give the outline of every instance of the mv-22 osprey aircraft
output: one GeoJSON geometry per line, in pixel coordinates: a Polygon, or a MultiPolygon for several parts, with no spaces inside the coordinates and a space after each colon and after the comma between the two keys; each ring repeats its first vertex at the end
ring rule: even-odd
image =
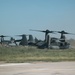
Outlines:
{"type": "Polygon", "coordinates": [[[61,49],[66,49],[70,47],[70,42],[69,44],[66,40],[65,34],[68,34],[75,35],[75,34],[66,32],[64,31],[51,31],[47,29],[48,30],[34,30],[30,29],[30,31],[36,31],[45,33],[45,40],[38,40],[36,37],[34,40],[32,35],[21,34],[23,35],[16,35],[22,37],[22,39],[16,40],[11,37],[11,39],[9,40],[4,40],[4,37],[10,37],[8,36],[1,35],[0,38],[1,36],[1,42],[0,43],[3,44],[4,43],[9,44],[13,42],[13,44],[14,42],[16,46],[18,44],[15,42],[19,42],[19,45],[26,46],[36,46],[36,47],[44,49],[45,48],[54,48],[54,46],[56,46],[60,48],[61,49]],[[60,38],[50,37],[49,33],[55,34],[56,33],[60,33],[61,34],[60,38]],[[29,38],[28,40],[26,36],[29,36],[29,38]]]}
{"type": "Polygon", "coordinates": [[[52,47],[57,46],[61,49],[66,49],[70,47],[70,42],[69,44],[66,40],[65,34],[75,35],[75,34],[66,32],[64,30],[62,31],[49,31],[48,29],[44,31],[45,30],[35,30],[29,29],[32,31],[36,31],[45,33],[45,39],[42,43],[41,41],[41,45],[39,41],[39,43],[37,43],[38,48],[54,48],[52,47]],[[60,38],[50,37],[49,33],[53,33],[51,34],[56,33],[60,33],[61,34],[60,38]]]}
{"type": "MultiPolygon", "coordinates": [[[[15,40],[12,36],[10,39],[11,40],[7,40],[3,39],[6,37],[10,37],[11,36],[7,36],[1,35],[0,38],[1,36],[0,41],[1,39],[0,44],[3,45],[9,45],[10,46],[13,42],[17,47],[18,44],[17,43],[18,41],[19,45],[26,46],[35,46],[35,42],[32,35],[31,34],[29,35],[24,34],[20,35],[15,35],[23,38],[15,40]],[[26,36],[29,36],[29,38],[28,40],[26,36]]],[[[35,41],[36,39],[36,43],[38,41],[36,37],[35,41]]]]}
{"type": "Polygon", "coordinates": [[[1,35],[0,34],[0,38],[1,42],[0,40],[1,45],[5,45],[3,44],[9,45],[11,43],[15,43],[13,44],[17,45],[14,38],[9,36],[1,35]],[[5,40],[4,37],[10,37],[10,40],[5,40]]]}

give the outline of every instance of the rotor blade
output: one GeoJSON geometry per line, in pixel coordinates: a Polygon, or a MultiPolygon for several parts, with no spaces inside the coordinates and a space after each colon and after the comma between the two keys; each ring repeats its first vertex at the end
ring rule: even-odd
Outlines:
{"type": "Polygon", "coordinates": [[[10,36],[6,36],[2,35],[0,37],[8,37],[10,36]]]}
{"type": "Polygon", "coordinates": [[[41,32],[45,32],[47,31],[38,30],[34,30],[30,29],[30,31],[36,31],[41,32]]]}
{"type": "Polygon", "coordinates": [[[62,31],[53,31],[59,33],[63,33],[64,34],[66,32],[62,31]]]}
{"type": "Polygon", "coordinates": [[[54,31],[44,30],[46,31],[42,30],[34,30],[30,29],[31,31],[35,31],[47,33],[54,33],[54,31]]]}
{"type": "Polygon", "coordinates": [[[75,34],[66,32],[64,31],[55,31],[55,32],[63,34],[68,34],[75,35],[75,34]]]}
{"type": "Polygon", "coordinates": [[[55,34],[55,31],[49,31],[49,33],[51,33],[55,34]]]}

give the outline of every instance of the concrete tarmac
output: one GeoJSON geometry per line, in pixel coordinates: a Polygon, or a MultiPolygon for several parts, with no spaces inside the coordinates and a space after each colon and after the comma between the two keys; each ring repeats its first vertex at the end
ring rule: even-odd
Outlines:
{"type": "Polygon", "coordinates": [[[32,63],[12,63],[0,64],[0,75],[75,75],[75,62],[36,62],[32,63]]]}

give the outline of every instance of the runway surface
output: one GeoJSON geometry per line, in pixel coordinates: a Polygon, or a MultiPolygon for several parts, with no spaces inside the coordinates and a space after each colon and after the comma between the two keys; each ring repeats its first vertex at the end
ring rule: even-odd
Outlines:
{"type": "Polygon", "coordinates": [[[75,75],[75,62],[36,62],[32,63],[12,63],[0,64],[0,75],[75,75]]]}

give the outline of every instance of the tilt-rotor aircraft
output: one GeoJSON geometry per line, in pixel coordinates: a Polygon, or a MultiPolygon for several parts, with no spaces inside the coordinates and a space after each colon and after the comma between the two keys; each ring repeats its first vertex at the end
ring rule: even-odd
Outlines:
{"type": "Polygon", "coordinates": [[[0,36],[1,38],[1,42],[0,43],[3,44],[4,42],[4,37],[9,37],[7,36],[2,35],[0,36]]]}
{"type": "Polygon", "coordinates": [[[28,46],[34,46],[35,45],[34,40],[32,35],[29,35],[23,34],[21,35],[16,35],[23,38],[19,39],[20,40],[15,40],[15,42],[19,42],[19,45],[26,46],[30,45],[28,46]],[[27,39],[27,36],[29,36],[29,39],[27,39]]]}
{"type": "Polygon", "coordinates": [[[54,31],[51,31],[47,29],[48,30],[34,30],[30,29],[30,31],[34,31],[41,32],[45,33],[45,40],[44,41],[40,41],[35,44],[39,47],[37,48],[50,48],[50,35],[47,34],[52,33],[54,33],[54,31]]]}
{"type": "Polygon", "coordinates": [[[66,49],[70,47],[70,43],[68,43],[66,39],[65,34],[75,35],[75,34],[66,32],[64,30],[62,31],[49,31],[48,29],[44,31],[45,30],[41,31],[43,30],[35,30],[29,29],[32,31],[36,31],[45,33],[45,40],[37,43],[38,48],[53,48],[53,46],[57,46],[61,49],[66,49]],[[60,33],[61,34],[60,38],[50,37],[50,35],[47,35],[50,33],[60,33]]]}
{"type": "Polygon", "coordinates": [[[17,47],[18,43],[16,42],[19,42],[19,45],[26,46],[36,46],[38,48],[44,49],[45,48],[49,48],[47,49],[52,48],[50,49],[55,48],[66,49],[70,48],[70,43],[68,43],[68,41],[66,39],[65,35],[69,34],[70,35],[75,35],[75,34],[66,32],[64,30],[60,31],[51,31],[47,29],[48,30],[34,30],[30,29],[30,31],[35,31],[45,33],[45,39],[43,40],[38,40],[36,37],[34,40],[32,35],[21,34],[23,35],[16,35],[23,38],[16,40],[12,37],[3,35],[0,35],[0,44],[3,45],[9,45],[9,46],[14,43],[17,47]],[[54,34],[57,33],[61,34],[60,37],[61,38],[51,37],[50,38],[50,34],[54,34]],[[10,40],[5,40],[5,37],[10,37],[10,40]],[[29,36],[29,38],[26,37],[29,36]]]}
{"type": "Polygon", "coordinates": [[[59,48],[62,49],[66,49],[70,47],[70,43],[67,42],[65,35],[67,34],[71,35],[75,35],[75,34],[66,32],[64,30],[62,31],[54,31],[61,34],[59,41],[60,41],[59,44],[59,48]]]}
{"type": "Polygon", "coordinates": [[[16,42],[20,42],[19,45],[26,46],[28,45],[27,37],[26,36],[28,35],[25,34],[21,34],[23,35],[15,35],[21,37],[22,37],[22,39],[16,40],[14,41],[16,42]]]}
{"type": "Polygon", "coordinates": [[[1,36],[1,41],[0,42],[2,45],[5,44],[9,45],[9,44],[13,42],[13,44],[14,42],[16,46],[16,43],[14,38],[9,36],[1,35],[0,38],[1,36]],[[5,40],[4,38],[6,37],[10,37],[10,40],[5,40]]]}

